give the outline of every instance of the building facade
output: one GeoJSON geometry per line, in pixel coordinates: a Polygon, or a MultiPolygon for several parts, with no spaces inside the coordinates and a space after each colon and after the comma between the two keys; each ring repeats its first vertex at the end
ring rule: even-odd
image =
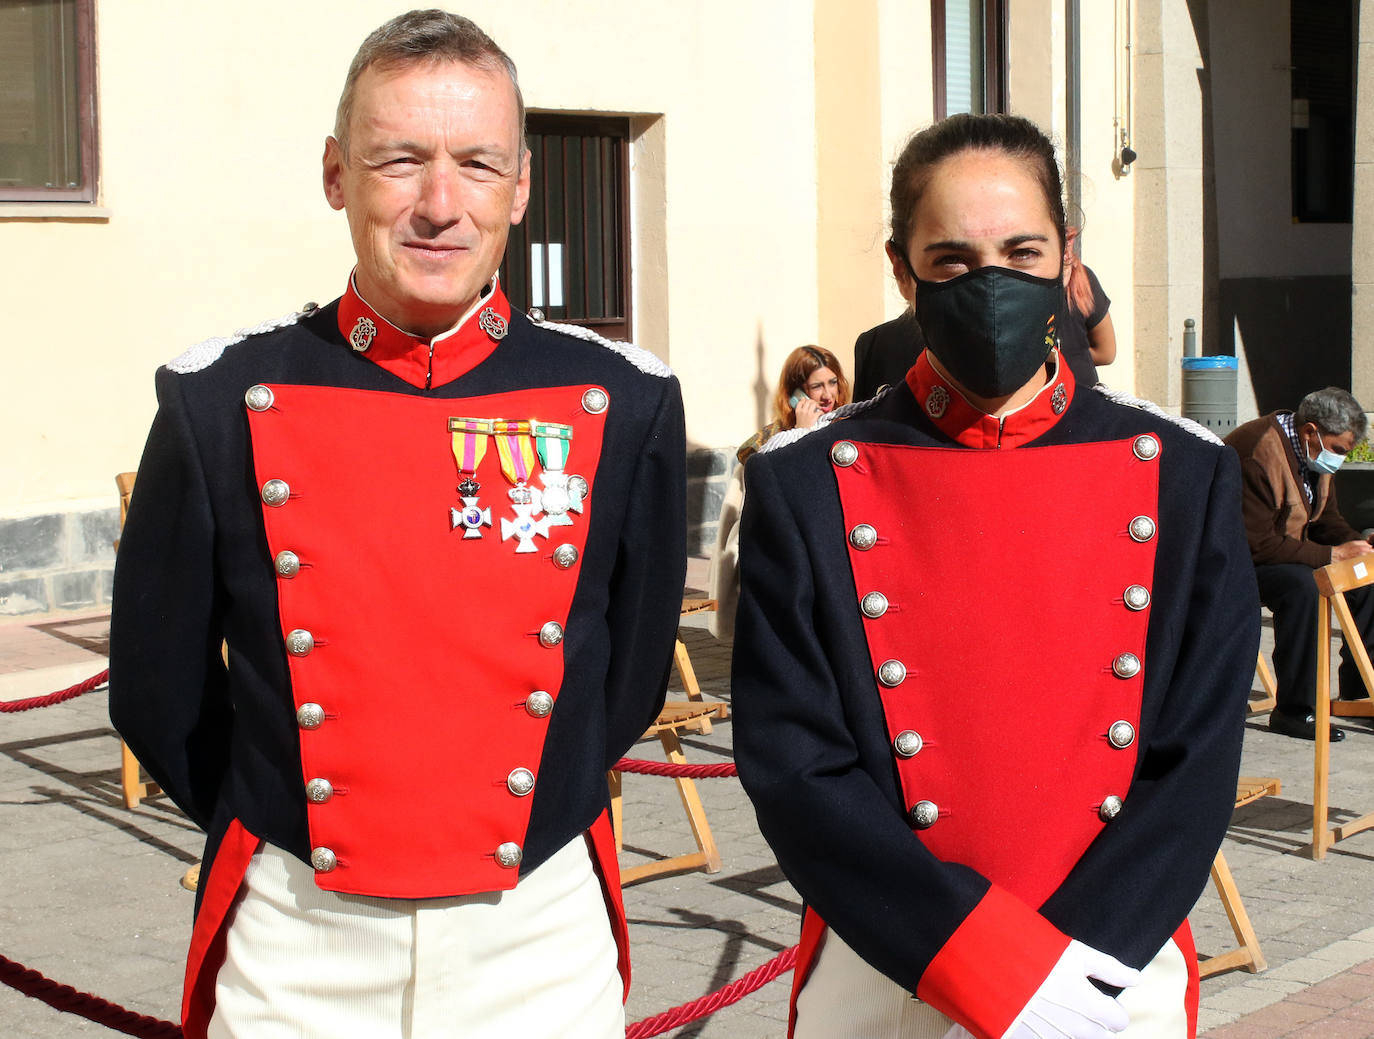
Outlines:
{"type": "MultiPolygon", "coordinates": [[[[767,398],[783,357],[798,344],[821,343],[849,362],[855,335],[901,310],[883,250],[890,165],[909,134],[947,111],[1004,109],[1034,118],[1060,143],[1085,257],[1110,295],[1120,355],[1103,380],[1178,410],[1184,319],[1197,321],[1203,350],[1242,356],[1242,413],[1283,405],[1329,381],[1374,399],[1374,358],[1362,344],[1374,328],[1374,164],[1367,133],[1374,106],[1357,73],[1374,58],[1374,0],[697,0],[684,4],[589,0],[572,13],[550,0],[513,0],[465,8],[516,60],[531,119],[538,201],[512,243],[504,278],[513,299],[637,342],[669,362],[683,383],[693,460],[692,517],[699,547],[709,544],[730,449],[767,421],[767,398]]],[[[106,603],[118,520],[113,475],[136,467],[153,409],[152,370],[190,345],[339,295],[352,261],[345,219],[324,204],[319,163],[348,60],[366,32],[410,4],[369,0],[191,5],[167,1],[37,0],[0,9],[0,278],[5,288],[7,402],[0,420],[0,617],[106,603]]]]}

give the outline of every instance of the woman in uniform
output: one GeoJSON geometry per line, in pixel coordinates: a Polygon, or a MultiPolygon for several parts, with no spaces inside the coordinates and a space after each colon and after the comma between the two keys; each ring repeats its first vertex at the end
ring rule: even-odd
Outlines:
{"type": "Polygon", "coordinates": [[[1058,349],[1054,315],[1062,312],[1065,215],[1053,146],[1031,122],[1006,115],[960,115],[930,127],[911,139],[893,170],[891,242],[916,282],[915,312],[927,346],[902,384],[776,450],[767,445],[749,462],[741,541],[742,587],[734,655],[735,746],[741,777],[781,867],[807,904],[794,990],[794,1035],[831,1039],[1062,1039],[1184,1039],[1195,1034],[1198,974],[1187,923],[1231,814],[1260,614],[1240,516],[1237,460],[1208,432],[1145,403],[1077,385],[1058,349]]]}

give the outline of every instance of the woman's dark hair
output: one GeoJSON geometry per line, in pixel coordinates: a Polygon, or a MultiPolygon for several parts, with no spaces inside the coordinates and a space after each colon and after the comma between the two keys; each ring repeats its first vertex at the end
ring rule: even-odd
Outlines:
{"type": "Polygon", "coordinates": [[[943,160],[968,150],[996,150],[1024,162],[1041,186],[1053,221],[1059,232],[1061,249],[1066,241],[1066,219],[1061,178],[1052,143],[1034,123],[1022,117],[1002,114],[957,114],[949,117],[914,134],[905,146],[894,167],[890,194],[892,243],[904,254],[912,228],[916,207],[935,168],[943,160]]]}

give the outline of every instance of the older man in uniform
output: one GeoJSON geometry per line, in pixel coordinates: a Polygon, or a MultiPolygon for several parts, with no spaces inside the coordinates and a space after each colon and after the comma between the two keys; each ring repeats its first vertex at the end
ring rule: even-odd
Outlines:
{"type": "Polygon", "coordinates": [[[684,437],[679,387],[667,368],[642,350],[512,312],[496,276],[511,225],[522,220],[531,186],[521,98],[511,60],[469,20],[423,10],[395,18],[369,36],[352,63],[324,158],[325,197],[348,218],[358,262],[341,298],[230,338],[202,342],[157,372],[158,404],[121,548],[112,625],[111,717],[140,760],[209,838],[187,968],[183,1017],[187,1036],[621,1036],[628,971],[604,772],[653,719],[662,699],[685,568],[684,437]]]}

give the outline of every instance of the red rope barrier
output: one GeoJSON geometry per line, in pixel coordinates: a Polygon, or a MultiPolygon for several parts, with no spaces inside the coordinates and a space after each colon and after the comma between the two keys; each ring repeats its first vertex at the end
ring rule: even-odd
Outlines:
{"type": "Polygon", "coordinates": [[[84,694],[102,686],[107,681],[109,673],[108,669],[78,684],[63,690],[41,696],[16,701],[0,702],[0,713],[16,713],[57,704],[84,694]]]}
{"type": "Polygon", "coordinates": [[[730,1005],[774,980],[794,967],[798,950],[797,945],[785,950],[766,963],[720,989],[690,1002],[632,1024],[627,1028],[626,1039],[647,1039],[707,1016],[726,1006],[730,1005]]]}
{"type": "Polygon", "coordinates": [[[0,982],[27,996],[35,998],[60,1011],[74,1014],[121,1033],[143,1039],[182,1039],[182,1029],[174,1023],[133,1012],[99,997],[56,982],[33,970],[0,955],[0,982]]]}
{"type": "MultiPolygon", "coordinates": [[[[182,1039],[182,1029],[174,1023],[133,1012],[102,998],[56,982],[31,969],[0,955],[0,982],[59,1011],[71,1013],[138,1039],[182,1039]]],[[[625,1039],[648,1039],[709,1015],[736,1002],[793,969],[798,949],[795,945],[735,981],[701,997],[628,1026],[625,1039]]],[[[734,763],[700,764],[695,765],[622,758],[613,767],[617,771],[673,778],[724,778],[738,775],[734,763]]],[[[0,713],[14,713],[58,704],[97,689],[109,679],[107,669],[78,684],[50,694],[0,704],[0,713]]]]}
{"type": "Polygon", "coordinates": [[[734,763],[703,764],[692,765],[669,762],[660,762],[637,759],[621,758],[613,767],[614,771],[674,778],[685,778],[694,779],[735,777],[738,773],[734,763]]]}

